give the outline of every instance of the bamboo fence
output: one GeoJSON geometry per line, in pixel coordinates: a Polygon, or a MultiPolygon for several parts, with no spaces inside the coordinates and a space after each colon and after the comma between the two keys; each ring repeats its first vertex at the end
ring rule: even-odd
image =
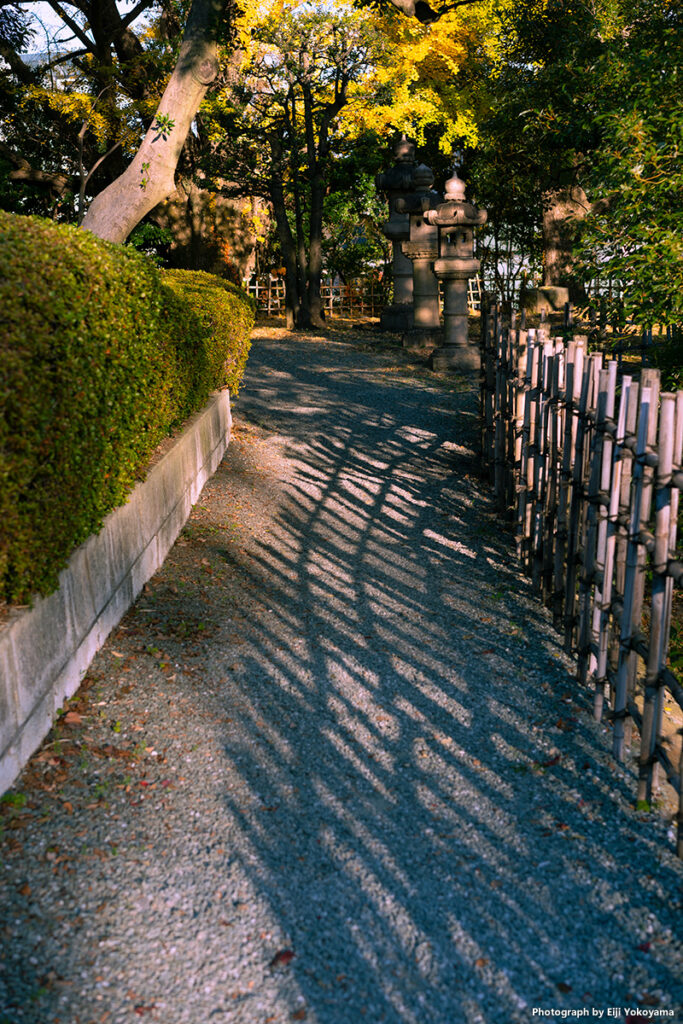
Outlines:
{"type": "Polygon", "coordinates": [[[551,337],[546,327],[526,330],[513,319],[508,327],[494,306],[482,319],[481,441],[484,466],[488,470],[499,504],[513,515],[518,556],[552,611],[556,628],[563,633],[566,651],[577,655],[578,680],[592,691],[595,719],[608,718],[613,726],[613,755],[621,762],[629,756],[634,723],[640,736],[637,802],[649,807],[658,788],[660,769],[678,794],[677,854],[683,858],[683,758],[674,766],[661,731],[665,693],[683,709],[683,688],[667,664],[674,587],[683,582],[683,562],[676,554],[679,496],[683,486],[683,392],[661,394],[659,371],[645,368],[638,375],[619,375],[616,360],[605,361],[602,352],[589,353],[586,336],[551,337]]]}
{"type": "MultiPolygon", "coordinates": [[[[321,299],[327,317],[348,317],[359,316],[378,317],[385,305],[384,296],[380,283],[371,277],[348,283],[335,283],[330,279],[323,280],[321,287],[321,299]]],[[[244,289],[256,299],[258,311],[274,317],[285,313],[285,285],[283,277],[271,275],[244,282],[244,289]]]]}
{"type": "MultiPolygon", "coordinates": [[[[331,278],[324,279],[321,286],[321,296],[326,317],[379,317],[386,304],[384,290],[378,279],[369,277],[346,283],[340,282],[335,283],[331,278]]],[[[267,275],[243,281],[243,288],[256,299],[258,312],[271,316],[283,315],[285,311],[285,285],[283,277],[274,275],[267,275]]],[[[481,282],[477,276],[468,280],[468,307],[471,313],[480,310],[482,295],[481,282]]]]}

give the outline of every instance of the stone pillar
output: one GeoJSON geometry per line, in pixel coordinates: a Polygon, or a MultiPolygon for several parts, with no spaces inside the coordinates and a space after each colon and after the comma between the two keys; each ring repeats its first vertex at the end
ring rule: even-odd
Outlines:
{"type": "Polygon", "coordinates": [[[434,270],[438,278],[444,282],[444,343],[432,355],[433,369],[480,369],[479,343],[470,343],[468,335],[468,304],[467,297],[468,279],[478,273],[481,264],[474,257],[474,227],[484,225],[488,214],[465,200],[465,185],[455,170],[453,176],[446,184],[445,201],[434,209],[425,212],[424,219],[439,231],[440,253],[434,264],[434,270]]]}
{"type": "Polygon", "coordinates": [[[389,206],[389,219],[382,226],[382,231],[386,238],[392,242],[393,257],[392,262],[392,304],[384,309],[380,319],[380,325],[383,330],[401,332],[409,328],[412,322],[413,284],[412,265],[402,252],[401,243],[409,239],[409,218],[407,213],[400,213],[396,208],[396,200],[413,192],[413,173],[415,166],[415,142],[404,135],[394,145],[395,164],[390,170],[377,176],[375,181],[377,190],[386,194],[389,206]]]}
{"type": "Polygon", "coordinates": [[[403,346],[416,351],[428,351],[443,343],[440,321],[438,281],[434,273],[433,264],[438,254],[438,229],[425,218],[425,213],[435,207],[441,197],[431,189],[434,179],[431,169],[421,163],[414,172],[415,193],[397,201],[397,208],[410,214],[410,236],[408,241],[403,243],[403,253],[412,261],[413,285],[413,322],[409,329],[403,333],[403,346]]]}

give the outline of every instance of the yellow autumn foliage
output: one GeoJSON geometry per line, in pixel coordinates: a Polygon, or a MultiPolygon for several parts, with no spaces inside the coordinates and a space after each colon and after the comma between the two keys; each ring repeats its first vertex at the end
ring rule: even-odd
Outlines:
{"type": "Polygon", "coordinates": [[[440,148],[448,154],[456,143],[477,144],[478,107],[481,102],[481,90],[473,91],[462,85],[462,79],[472,79],[475,65],[495,66],[500,51],[498,19],[494,0],[483,0],[479,3],[449,12],[430,25],[422,25],[416,20],[398,16],[377,20],[378,30],[385,38],[384,59],[380,60],[366,82],[354,88],[352,101],[342,114],[342,126],[351,134],[372,130],[382,137],[397,131],[406,131],[422,143],[428,131],[440,134],[440,148]],[[462,77],[463,70],[471,73],[462,77]]]}
{"type": "MultiPolygon", "coordinates": [[[[362,81],[354,83],[349,90],[349,101],[338,120],[341,133],[351,139],[372,130],[385,138],[399,131],[406,131],[423,143],[426,133],[438,133],[442,150],[447,153],[458,143],[476,144],[479,107],[482,101],[482,89],[471,90],[462,84],[464,70],[485,63],[489,72],[496,65],[500,52],[500,24],[498,14],[502,0],[481,0],[476,3],[447,12],[434,23],[426,25],[397,13],[380,16],[377,11],[354,8],[351,3],[337,3],[335,8],[345,7],[345,18],[362,22],[376,34],[377,42],[374,64],[362,81]]],[[[259,47],[259,27],[301,10],[322,9],[322,5],[305,0],[243,0],[237,26],[242,72],[247,70],[259,47]]]]}

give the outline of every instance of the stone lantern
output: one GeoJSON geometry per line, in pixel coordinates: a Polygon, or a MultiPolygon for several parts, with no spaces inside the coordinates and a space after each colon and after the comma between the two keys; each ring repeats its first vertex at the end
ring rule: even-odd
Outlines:
{"type": "Polygon", "coordinates": [[[409,239],[409,218],[407,213],[400,213],[396,208],[396,200],[411,194],[413,190],[413,173],[416,163],[415,153],[416,143],[404,134],[393,146],[395,165],[386,172],[377,175],[375,182],[377,190],[387,196],[389,207],[389,219],[383,224],[381,229],[386,238],[392,242],[393,303],[382,311],[380,325],[383,330],[401,332],[411,327],[413,311],[413,282],[412,267],[409,260],[402,252],[401,243],[409,239]]]}
{"type": "Polygon", "coordinates": [[[433,264],[438,255],[438,228],[430,223],[425,215],[434,211],[442,197],[432,189],[434,179],[433,170],[421,163],[415,170],[413,177],[415,190],[412,195],[398,199],[396,205],[399,212],[409,212],[410,228],[410,237],[402,246],[404,254],[413,262],[413,324],[403,337],[404,347],[420,350],[432,349],[440,345],[443,340],[440,324],[438,281],[434,273],[433,264]]]}
{"type": "Polygon", "coordinates": [[[439,231],[440,249],[439,257],[434,264],[435,275],[444,282],[444,344],[432,354],[433,369],[477,369],[480,365],[479,346],[468,341],[468,303],[467,299],[468,279],[476,275],[481,267],[474,255],[474,228],[483,225],[487,219],[487,213],[465,200],[465,184],[454,170],[453,176],[446,182],[445,201],[435,208],[425,211],[424,218],[428,224],[439,231]]]}

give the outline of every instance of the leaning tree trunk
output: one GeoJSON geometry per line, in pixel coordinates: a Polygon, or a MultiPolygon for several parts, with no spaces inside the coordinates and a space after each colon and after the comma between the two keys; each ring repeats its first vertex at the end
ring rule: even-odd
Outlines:
{"type": "Polygon", "coordinates": [[[122,243],[143,217],[174,190],[176,166],[191,125],[207,89],[218,73],[217,46],[220,18],[231,7],[231,0],[193,0],[177,63],[161,100],[153,123],[133,160],[124,173],[94,198],[82,223],[81,227],[104,239],[122,243]]]}

